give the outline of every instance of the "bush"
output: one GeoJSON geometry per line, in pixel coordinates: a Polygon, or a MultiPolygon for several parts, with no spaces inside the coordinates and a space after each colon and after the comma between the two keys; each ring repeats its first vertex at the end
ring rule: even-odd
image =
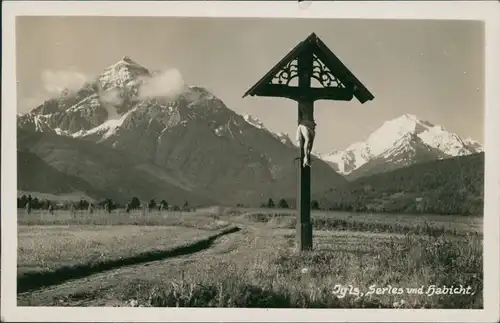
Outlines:
{"type": "Polygon", "coordinates": [[[278,205],[281,208],[289,208],[289,206],[286,200],[282,198],[279,202],[278,205]]]}

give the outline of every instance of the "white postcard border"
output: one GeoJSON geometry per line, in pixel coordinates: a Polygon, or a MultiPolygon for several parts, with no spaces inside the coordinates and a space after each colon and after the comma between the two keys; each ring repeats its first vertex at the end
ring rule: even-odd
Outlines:
{"type": "Polygon", "coordinates": [[[500,319],[499,275],[500,181],[500,78],[500,3],[495,1],[410,1],[342,2],[328,1],[314,2],[306,9],[301,9],[296,1],[171,1],[167,2],[151,1],[101,1],[82,2],[74,1],[7,1],[2,3],[2,108],[1,218],[2,229],[1,278],[1,307],[2,321],[46,322],[90,321],[151,322],[169,321],[184,322],[221,321],[240,322],[266,321],[271,322],[329,322],[334,321],[385,322],[455,322],[459,321],[494,322],[500,319]],[[234,17],[376,19],[411,19],[482,20],[485,24],[486,54],[485,63],[485,156],[484,237],[484,310],[432,310],[320,309],[253,309],[121,308],[108,308],[16,307],[17,223],[16,219],[17,175],[16,138],[16,85],[15,17],[21,15],[74,16],[145,16],[234,17]]]}

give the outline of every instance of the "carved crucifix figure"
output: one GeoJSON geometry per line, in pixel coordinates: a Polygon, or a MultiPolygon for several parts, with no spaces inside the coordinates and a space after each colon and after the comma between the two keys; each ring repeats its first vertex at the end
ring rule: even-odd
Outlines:
{"type": "Polygon", "coordinates": [[[303,167],[311,166],[311,153],[314,142],[314,140],[316,133],[315,129],[316,125],[314,121],[307,120],[298,121],[300,122],[297,128],[296,141],[301,150],[303,150],[304,154],[303,167]]]}
{"type": "Polygon", "coordinates": [[[297,143],[301,150],[301,155],[303,155],[302,163],[302,167],[311,167],[311,153],[316,131],[316,124],[314,120],[314,98],[311,97],[310,89],[311,81],[310,81],[312,70],[310,61],[312,58],[312,52],[305,56],[305,58],[298,59],[298,64],[302,68],[299,75],[299,87],[301,87],[300,98],[298,101],[298,120],[297,135],[296,137],[297,143]]]}

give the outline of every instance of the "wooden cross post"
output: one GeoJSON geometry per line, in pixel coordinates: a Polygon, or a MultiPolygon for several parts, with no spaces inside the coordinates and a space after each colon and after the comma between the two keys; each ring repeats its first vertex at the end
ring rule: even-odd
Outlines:
{"type": "MultiPolygon", "coordinates": [[[[293,49],[258,82],[243,95],[256,96],[281,97],[292,99],[298,102],[298,125],[305,124],[310,128],[315,126],[314,115],[314,102],[321,99],[332,100],[350,101],[354,96],[362,103],[373,99],[374,97],[364,86],[318,37],[313,33],[293,49]],[[296,87],[291,83],[297,82],[296,87]]],[[[311,167],[304,164],[305,153],[301,141],[300,158],[298,166],[297,205],[298,210],[297,229],[297,245],[301,251],[313,249],[311,214],[311,167]]]]}
{"type": "MultiPolygon", "coordinates": [[[[297,244],[300,250],[312,250],[313,245],[311,215],[311,168],[303,165],[305,154],[303,147],[303,143],[300,143],[300,158],[298,163],[297,207],[298,215],[296,223],[297,237],[297,244]]],[[[297,59],[299,96],[298,103],[298,125],[305,119],[314,123],[314,99],[310,92],[313,67],[313,54],[311,50],[305,50],[297,59]]]]}

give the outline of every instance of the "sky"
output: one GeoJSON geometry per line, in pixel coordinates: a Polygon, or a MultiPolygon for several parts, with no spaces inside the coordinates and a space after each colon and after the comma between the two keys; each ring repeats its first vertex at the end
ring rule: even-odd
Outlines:
{"type": "Polygon", "coordinates": [[[314,31],[321,39],[374,95],[374,100],[361,104],[355,98],[348,102],[322,100],[315,103],[316,135],[314,150],[323,153],[345,148],[352,143],[363,140],[386,121],[408,113],[442,126],[464,138],[469,137],[484,144],[484,24],[478,21],[330,19],[187,18],[177,17],[95,17],[18,17],[16,23],[17,111],[23,114],[56,94],[64,87],[76,87],[100,74],[106,68],[126,55],[150,70],[177,68],[186,84],[203,86],[220,98],[228,107],[240,114],[250,114],[260,119],[268,129],[277,132],[288,132],[293,139],[296,130],[297,102],[282,98],[254,97],[241,97],[252,86],[295,46],[314,31]]]}

